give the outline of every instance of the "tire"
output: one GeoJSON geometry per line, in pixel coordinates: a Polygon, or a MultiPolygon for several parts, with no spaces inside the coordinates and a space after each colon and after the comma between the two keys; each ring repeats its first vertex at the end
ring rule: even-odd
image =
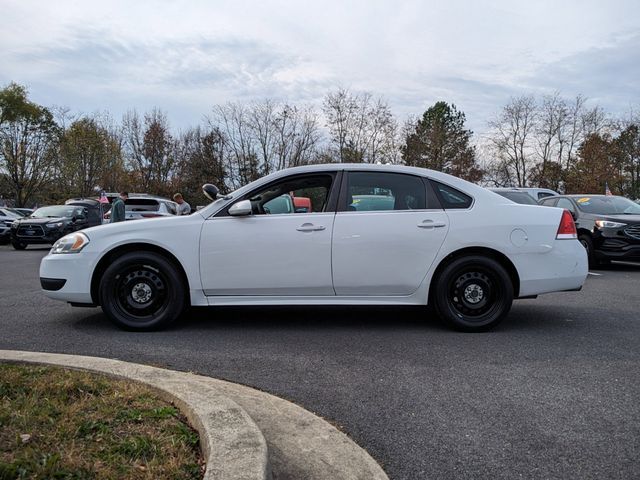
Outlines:
{"type": "Polygon", "coordinates": [[[444,267],[435,280],[434,289],[432,289],[432,300],[436,312],[443,321],[456,330],[468,332],[481,332],[489,330],[499,324],[506,316],[510,310],[513,301],[514,291],[512,280],[503,266],[492,258],[481,256],[464,256],[456,259],[444,267]]]}
{"type": "Polygon", "coordinates": [[[99,287],[99,298],[103,311],[112,322],[122,329],[134,331],[144,331],[157,330],[165,327],[177,320],[184,310],[186,302],[186,290],[181,273],[173,263],[161,255],[150,252],[132,252],[117,258],[104,272],[99,287]]]}
{"type": "Polygon", "coordinates": [[[589,267],[596,267],[599,263],[596,259],[594,253],[593,241],[590,235],[584,234],[578,235],[578,239],[585,249],[587,253],[589,267]]]}
{"type": "Polygon", "coordinates": [[[24,250],[27,248],[28,244],[24,242],[17,240],[12,239],[11,242],[12,245],[14,249],[19,250],[24,250]]]}

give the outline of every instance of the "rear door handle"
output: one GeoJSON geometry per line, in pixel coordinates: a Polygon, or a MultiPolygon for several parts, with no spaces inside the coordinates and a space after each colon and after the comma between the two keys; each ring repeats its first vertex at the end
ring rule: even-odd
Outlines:
{"type": "Polygon", "coordinates": [[[442,222],[435,222],[432,220],[428,219],[423,221],[417,225],[420,228],[430,229],[437,228],[441,228],[446,226],[446,223],[442,222]]]}
{"type": "Polygon", "coordinates": [[[300,226],[300,227],[296,228],[297,231],[303,232],[307,232],[320,231],[325,230],[326,227],[321,225],[316,226],[311,223],[305,223],[300,226]]]}

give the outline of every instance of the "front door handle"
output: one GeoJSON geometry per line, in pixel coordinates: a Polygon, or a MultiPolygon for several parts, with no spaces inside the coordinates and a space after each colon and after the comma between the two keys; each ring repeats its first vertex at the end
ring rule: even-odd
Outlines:
{"type": "Polygon", "coordinates": [[[442,222],[435,222],[432,220],[428,219],[423,221],[417,225],[420,228],[430,229],[437,228],[441,228],[446,226],[446,223],[442,222]]]}
{"type": "Polygon", "coordinates": [[[305,223],[300,226],[300,227],[296,228],[297,231],[303,232],[307,232],[320,231],[325,230],[326,227],[321,225],[314,225],[311,223],[305,223]]]}

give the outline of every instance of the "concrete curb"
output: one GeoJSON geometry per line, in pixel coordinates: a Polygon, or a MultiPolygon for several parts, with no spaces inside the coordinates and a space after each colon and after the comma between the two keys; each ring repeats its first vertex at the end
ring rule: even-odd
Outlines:
{"type": "Polygon", "coordinates": [[[5,350],[0,350],[0,362],[5,361],[47,364],[99,372],[143,382],[178,404],[191,423],[200,433],[203,451],[207,462],[206,479],[219,479],[326,480],[389,480],[382,468],[369,454],[346,435],[321,418],[291,402],[249,387],[204,376],[167,370],[115,360],[94,357],[5,350]]]}
{"type": "Polygon", "coordinates": [[[237,404],[212,386],[198,380],[196,375],[168,370],[116,360],[93,357],[20,351],[0,350],[0,362],[32,363],[52,365],[101,373],[111,376],[140,382],[152,388],[163,398],[176,404],[200,434],[201,447],[206,463],[205,480],[269,480],[271,476],[266,442],[260,430],[246,412],[237,404]]]}

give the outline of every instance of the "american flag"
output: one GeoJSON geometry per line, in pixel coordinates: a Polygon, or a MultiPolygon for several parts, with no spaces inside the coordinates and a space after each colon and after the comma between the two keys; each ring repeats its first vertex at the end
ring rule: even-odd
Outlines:
{"type": "Polygon", "coordinates": [[[612,196],[612,193],[608,185],[608,182],[605,182],[605,195],[608,196],[612,196]]]}

